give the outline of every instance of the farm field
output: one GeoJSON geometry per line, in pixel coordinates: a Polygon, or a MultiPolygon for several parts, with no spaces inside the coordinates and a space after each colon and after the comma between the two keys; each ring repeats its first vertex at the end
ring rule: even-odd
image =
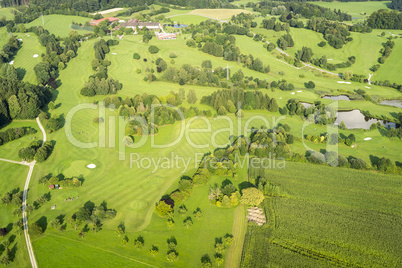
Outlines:
{"type": "MultiPolygon", "coordinates": [[[[9,232],[5,237],[2,237],[2,241],[7,239],[11,242],[10,247],[14,261],[7,267],[28,267],[30,264],[24,236],[22,235],[18,235],[12,225],[13,223],[18,221],[18,217],[13,215],[13,210],[17,208],[17,206],[0,204],[0,227],[2,228],[6,227],[9,232]]],[[[22,191],[24,186],[26,177],[28,173],[28,167],[21,165],[0,161],[0,192],[2,196],[4,192],[15,190],[22,191]]],[[[2,246],[0,249],[0,256],[4,250],[2,246]]],[[[0,151],[0,158],[3,158],[3,153],[0,151]]]]}
{"type": "Polygon", "coordinates": [[[340,10],[349,14],[352,15],[352,19],[354,23],[361,20],[365,19],[372,13],[377,10],[382,9],[389,9],[389,4],[390,6],[391,1],[377,1],[355,2],[342,2],[335,1],[331,2],[315,2],[314,4],[324,7],[332,9],[340,10]]]}
{"type": "MultiPolygon", "coordinates": [[[[56,15],[49,15],[47,16],[43,16],[44,26],[42,20],[42,16],[33,21],[25,25],[26,29],[32,26],[42,26],[51,33],[55,34],[57,36],[63,37],[67,37],[69,33],[72,29],[70,29],[70,26],[73,22],[85,24],[84,23],[91,20],[91,18],[87,18],[78,16],[56,15]]],[[[90,32],[83,30],[76,31],[80,34],[84,34],[90,32]]]]}
{"type": "Polygon", "coordinates": [[[263,264],[271,266],[301,266],[318,267],[339,265],[376,266],[398,266],[401,261],[401,249],[397,244],[401,235],[396,224],[402,220],[398,206],[401,201],[400,195],[401,183],[398,176],[383,175],[359,171],[353,171],[337,168],[332,171],[326,167],[287,162],[286,169],[267,169],[266,174],[270,183],[278,186],[282,192],[287,193],[288,197],[273,197],[263,202],[269,223],[263,227],[249,226],[245,241],[241,267],[257,267],[263,264]]]}

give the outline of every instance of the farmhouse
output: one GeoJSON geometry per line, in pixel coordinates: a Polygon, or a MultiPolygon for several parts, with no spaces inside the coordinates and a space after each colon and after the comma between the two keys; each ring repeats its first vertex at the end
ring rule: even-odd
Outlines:
{"type": "Polygon", "coordinates": [[[162,27],[160,23],[158,22],[141,22],[141,20],[133,19],[131,19],[126,22],[120,23],[120,26],[123,27],[127,28],[131,28],[135,30],[137,27],[141,29],[144,27],[149,30],[153,30],[162,29],[162,27]]]}
{"type": "Polygon", "coordinates": [[[119,19],[114,17],[106,17],[108,18],[97,19],[99,20],[94,20],[90,21],[90,25],[95,26],[99,25],[99,23],[103,22],[101,21],[109,20],[111,24],[112,23],[118,21],[119,21],[119,19]]]}
{"type": "Polygon", "coordinates": [[[158,33],[157,36],[159,40],[163,40],[176,39],[176,35],[179,33],[158,33]]]}

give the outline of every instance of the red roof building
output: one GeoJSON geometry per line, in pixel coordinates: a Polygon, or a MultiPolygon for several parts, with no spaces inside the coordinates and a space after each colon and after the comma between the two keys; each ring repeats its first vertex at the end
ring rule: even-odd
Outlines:
{"type": "Polygon", "coordinates": [[[94,20],[90,21],[90,25],[95,26],[99,25],[100,22],[107,20],[109,20],[111,24],[112,23],[118,21],[119,21],[119,19],[114,17],[105,17],[107,18],[97,19],[99,20],[94,20]]]}
{"type": "Polygon", "coordinates": [[[157,34],[157,36],[159,40],[163,40],[176,39],[176,35],[179,33],[161,33],[157,34]]]}

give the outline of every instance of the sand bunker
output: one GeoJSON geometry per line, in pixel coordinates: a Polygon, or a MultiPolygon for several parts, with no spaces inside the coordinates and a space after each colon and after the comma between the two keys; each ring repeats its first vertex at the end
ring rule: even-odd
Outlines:
{"type": "Polygon", "coordinates": [[[38,54],[34,54],[33,57],[36,58],[38,57],[38,54]]]}
{"type": "Polygon", "coordinates": [[[11,65],[13,65],[14,61],[15,60],[13,60],[8,63],[11,65]]]}
{"type": "Polygon", "coordinates": [[[110,53],[113,55],[117,55],[117,53],[110,53]]]}
{"type": "Polygon", "coordinates": [[[337,81],[337,83],[351,84],[351,82],[341,81],[337,81]]]}
{"type": "Polygon", "coordinates": [[[370,89],[371,89],[371,87],[365,86],[365,88],[370,89]]]}
{"type": "Polygon", "coordinates": [[[303,91],[300,90],[296,92],[300,93],[303,91]]]}
{"type": "Polygon", "coordinates": [[[366,137],[368,138],[364,138],[364,140],[371,140],[373,138],[370,137],[366,137]]]}
{"type": "Polygon", "coordinates": [[[23,40],[20,38],[16,40],[21,41],[23,40]]]}
{"type": "Polygon", "coordinates": [[[96,165],[94,164],[90,164],[86,166],[88,167],[86,168],[92,169],[96,168],[96,165]]]}
{"type": "Polygon", "coordinates": [[[293,95],[296,93],[294,92],[290,93],[293,95]]]}

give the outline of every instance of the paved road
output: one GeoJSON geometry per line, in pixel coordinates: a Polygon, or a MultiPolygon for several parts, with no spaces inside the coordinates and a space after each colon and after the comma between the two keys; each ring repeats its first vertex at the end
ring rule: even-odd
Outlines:
{"type": "MultiPolygon", "coordinates": [[[[23,214],[22,212],[25,238],[28,251],[32,267],[32,268],[36,268],[38,267],[36,261],[32,245],[28,231],[28,220],[26,210],[26,205],[27,197],[29,186],[30,181],[36,161],[35,160],[28,164],[27,165],[29,166],[29,170],[26,181],[23,193],[22,208],[23,214]]],[[[43,137],[43,143],[45,143],[47,139],[46,133],[38,117],[37,116],[36,120],[39,127],[42,133],[43,137]]]]}

